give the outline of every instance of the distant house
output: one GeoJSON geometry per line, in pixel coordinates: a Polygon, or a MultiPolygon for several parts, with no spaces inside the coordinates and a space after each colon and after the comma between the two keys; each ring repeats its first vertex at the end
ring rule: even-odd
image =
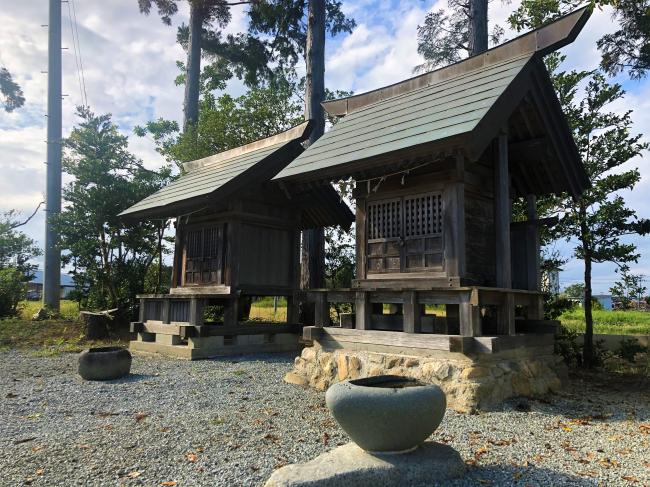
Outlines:
{"type": "Polygon", "coordinates": [[[614,306],[613,304],[613,300],[611,294],[601,294],[597,295],[594,295],[593,298],[596,299],[605,310],[613,310],[614,306]]]}
{"type": "Polygon", "coordinates": [[[556,297],[560,292],[559,272],[556,268],[552,270],[547,270],[542,273],[542,290],[556,297]]]}
{"type": "MultiPolygon", "coordinates": [[[[33,279],[28,284],[27,295],[27,299],[34,300],[41,299],[43,287],[43,271],[37,270],[39,271],[35,271],[33,279]]],[[[61,298],[67,298],[75,286],[72,278],[73,277],[67,274],[61,274],[61,298]]]]}

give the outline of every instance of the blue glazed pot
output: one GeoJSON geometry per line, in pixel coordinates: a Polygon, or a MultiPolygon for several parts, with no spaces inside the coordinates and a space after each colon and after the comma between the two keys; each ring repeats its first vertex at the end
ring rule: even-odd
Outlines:
{"type": "Polygon", "coordinates": [[[326,403],[338,423],[358,446],[369,453],[403,453],[415,449],[431,435],[442,421],[446,408],[446,398],[444,392],[436,385],[425,384],[411,378],[399,376],[385,375],[340,382],[330,387],[326,393],[326,403]]]}

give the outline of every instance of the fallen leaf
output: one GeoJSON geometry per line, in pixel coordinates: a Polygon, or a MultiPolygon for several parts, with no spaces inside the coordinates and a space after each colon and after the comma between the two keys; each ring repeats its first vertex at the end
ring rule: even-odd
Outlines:
{"type": "Polygon", "coordinates": [[[45,472],[44,469],[41,468],[36,470],[36,475],[43,476],[45,472]]]}
{"type": "Polygon", "coordinates": [[[475,451],[474,456],[477,461],[480,460],[481,456],[489,452],[489,449],[485,447],[482,447],[475,451]]]}
{"type": "Polygon", "coordinates": [[[141,474],[141,472],[137,471],[133,471],[128,474],[127,473],[127,477],[132,478],[136,478],[140,476],[141,474]]]}
{"type": "Polygon", "coordinates": [[[76,446],[80,449],[90,449],[91,447],[91,445],[87,444],[83,444],[76,446]]]}
{"type": "Polygon", "coordinates": [[[28,438],[27,438],[16,440],[12,443],[15,445],[26,443],[32,441],[36,439],[36,437],[30,437],[28,438]]]}
{"type": "Polygon", "coordinates": [[[622,476],[622,480],[623,479],[629,482],[636,483],[640,482],[640,481],[637,477],[633,476],[622,476]]]}
{"type": "Polygon", "coordinates": [[[38,445],[31,448],[32,452],[37,452],[43,449],[45,447],[42,445],[38,445]]]}
{"type": "Polygon", "coordinates": [[[482,479],[477,479],[477,481],[481,484],[486,485],[490,485],[492,482],[490,480],[482,479]]]}
{"type": "Polygon", "coordinates": [[[196,462],[198,457],[197,457],[196,453],[192,452],[188,452],[185,456],[187,461],[191,463],[192,463],[196,462]]]}
{"type": "Polygon", "coordinates": [[[167,487],[172,487],[177,485],[177,481],[164,481],[166,482],[162,482],[161,485],[167,487]]]}
{"type": "Polygon", "coordinates": [[[592,471],[578,471],[577,474],[581,476],[588,477],[597,477],[598,474],[596,472],[592,471]]]}
{"type": "Polygon", "coordinates": [[[263,438],[263,439],[276,442],[280,439],[279,438],[278,436],[271,433],[267,433],[263,438]]]}
{"type": "Polygon", "coordinates": [[[160,428],[159,431],[163,433],[166,433],[171,431],[171,428],[167,427],[162,427],[164,428],[160,428]]]}
{"type": "Polygon", "coordinates": [[[508,446],[517,442],[518,441],[514,438],[509,438],[511,439],[489,440],[488,441],[489,443],[496,446],[508,446]]]}
{"type": "Polygon", "coordinates": [[[644,433],[650,433],[650,424],[640,424],[639,429],[644,433]]]}
{"type": "Polygon", "coordinates": [[[324,432],[322,437],[322,441],[324,445],[327,445],[329,440],[329,436],[327,432],[324,432]]]}
{"type": "Polygon", "coordinates": [[[522,473],[517,471],[513,475],[513,479],[515,480],[519,480],[523,475],[522,473]]]}
{"type": "Polygon", "coordinates": [[[118,416],[119,414],[119,413],[100,411],[95,413],[95,414],[100,417],[103,418],[114,416],[118,416]]]}
{"type": "Polygon", "coordinates": [[[136,422],[140,422],[147,418],[149,415],[149,413],[141,412],[139,412],[135,414],[135,420],[136,422]]]}

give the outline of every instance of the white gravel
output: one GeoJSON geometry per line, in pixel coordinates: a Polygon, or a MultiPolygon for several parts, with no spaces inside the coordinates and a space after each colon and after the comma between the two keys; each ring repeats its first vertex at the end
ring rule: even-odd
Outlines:
{"type": "MultiPolygon", "coordinates": [[[[134,357],[131,378],[103,383],[82,381],[76,374],[76,355],[40,359],[20,352],[0,352],[0,486],[45,485],[247,486],[263,484],[274,469],[287,463],[304,462],[348,440],[330,416],[324,404],[324,394],[285,384],[281,378],[291,367],[293,355],[264,355],[209,361],[187,362],[170,359],[134,357]]],[[[457,448],[470,465],[467,476],[452,485],[650,485],[650,388],[647,381],[596,376],[589,379],[574,378],[565,393],[540,401],[523,399],[507,402],[500,411],[465,416],[449,411],[434,438],[457,448]]]]}

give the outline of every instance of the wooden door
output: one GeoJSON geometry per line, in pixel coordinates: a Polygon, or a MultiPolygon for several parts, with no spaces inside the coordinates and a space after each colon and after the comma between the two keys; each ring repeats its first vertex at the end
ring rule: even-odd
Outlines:
{"type": "Polygon", "coordinates": [[[185,234],[185,244],[184,281],[183,285],[200,285],[223,284],[224,236],[224,224],[217,224],[188,230],[185,234]]]}
{"type": "Polygon", "coordinates": [[[442,270],[443,265],[442,252],[442,200],[441,193],[427,193],[391,199],[368,201],[366,211],[367,251],[367,274],[419,272],[433,270],[442,270]]]}

